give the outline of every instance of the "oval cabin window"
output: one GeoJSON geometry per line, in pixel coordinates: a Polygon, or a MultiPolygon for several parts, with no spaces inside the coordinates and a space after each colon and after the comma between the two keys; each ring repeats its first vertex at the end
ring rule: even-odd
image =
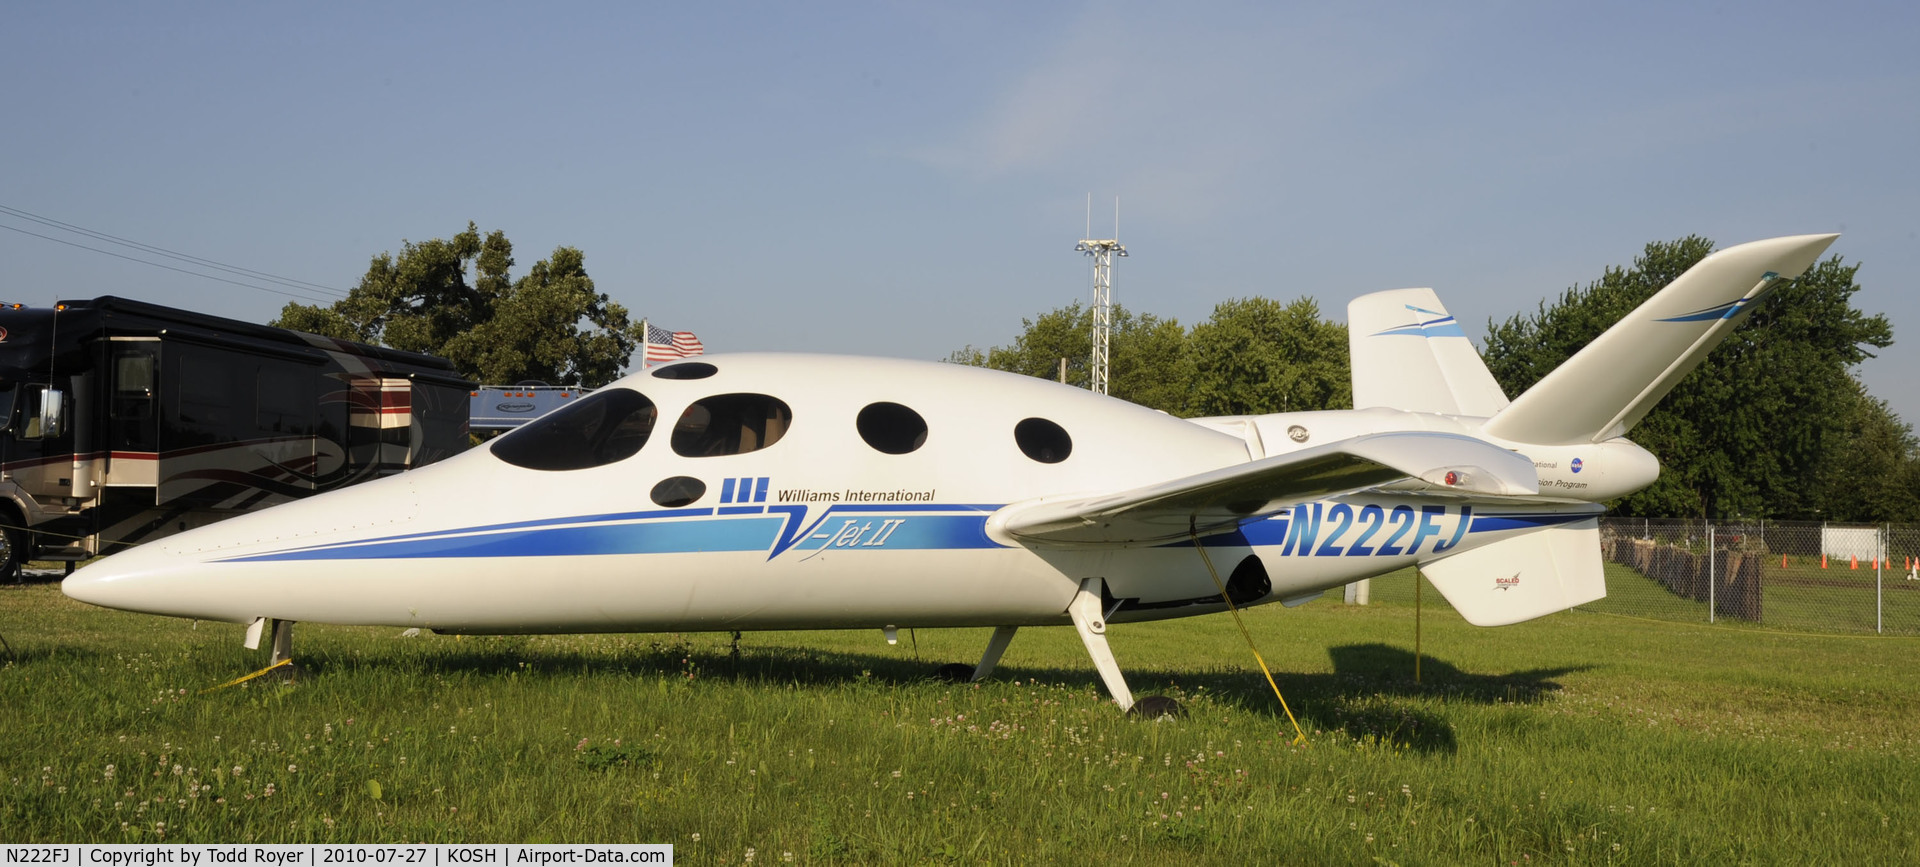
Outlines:
{"type": "Polygon", "coordinates": [[[675,380],[693,380],[711,377],[717,372],[717,368],[712,364],[704,362],[681,362],[655,369],[651,374],[656,378],[675,380]]]}
{"type": "Polygon", "coordinates": [[[637,453],[647,443],[659,413],[650,398],[629,389],[609,389],[599,391],[543,416],[495,440],[489,448],[495,456],[508,463],[525,468],[549,471],[587,469],[620,461],[637,453]]]}
{"type": "Polygon", "coordinates": [[[1025,419],[1016,425],[1014,432],[1017,445],[1026,456],[1040,463],[1058,463],[1067,459],[1072,449],[1071,438],[1061,426],[1049,420],[1035,417],[1025,419]]]}
{"type": "Polygon", "coordinates": [[[704,494],[706,489],[704,483],[698,479],[684,476],[675,476],[661,481],[653,487],[650,496],[657,505],[668,508],[676,508],[689,505],[699,500],[704,494]]]}
{"type": "Polygon", "coordinates": [[[695,402],[682,413],[672,432],[671,447],[675,453],[684,457],[710,457],[743,454],[766,448],[779,441],[787,431],[792,415],[789,406],[777,398],[762,394],[737,393],[712,396],[695,402]]]}
{"type": "Polygon", "coordinates": [[[897,455],[913,452],[925,443],[928,432],[927,424],[915,410],[900,404],[888,402],[876,402],[862,409],[856,419],[856,427],[860,436],[869,446],[883,453],[897,455]]]}

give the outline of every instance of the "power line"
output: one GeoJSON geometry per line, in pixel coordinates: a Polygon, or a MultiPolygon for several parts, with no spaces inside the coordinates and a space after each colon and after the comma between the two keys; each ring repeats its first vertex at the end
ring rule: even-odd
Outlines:
{"type": "Polygon", "coordinates": [[[71,232],[189,263],[221,270],[231,274],[265,280],[292,288],[304,288],[341,296],[347,294],[332,287],[235,266],[123,238],[0,204],[0,212],[71,232]]]}
{"type": "Polygon", "coordinates": [[[53,228],[204,268],[211,268],[239,277],[272,283],[298,291],[291,292],[190,271],[0,224],[0,228],[5,228],[24,234],[111,256],[258,290],[323,302],[345,297],[347,293],[332,287],[228,264],[128,239],[57,220],[0,203],[0,213],[31,221],[53,228]],[[332,297],[325,299],[313,298],[310,292],[318,292],[332,297]]]}
{"type": "Polygon", "coordinates": [[[321,303],[330,303],[333,299],[248,283],[192,271],[89,246],[62,239],[40,234],[1,223],[0,228],[26,235],[134,262],[193,276],[243,287],[321,303]]]}

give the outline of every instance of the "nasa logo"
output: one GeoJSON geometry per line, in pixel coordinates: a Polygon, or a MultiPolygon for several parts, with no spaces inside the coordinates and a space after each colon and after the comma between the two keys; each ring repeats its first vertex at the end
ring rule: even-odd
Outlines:
{"type": "Polygon", "coordinates": [[[497,411],[505,413],[526,413],[534,411],[536,407],[535,404],[528,402],[510,402],[506,403],[501,403],[496,406],[497,411]]]}
{"type": "Polygon", "coordinates": [[[1495,585],[1495,589],[1504,591],[1512,589],[1520,585],[1520,574],[1516,573],[1510,578],[1496,578],[1495,585]]]}
{"type": "Polygon", "coordinates": [[[1573,473],[1577,474],[1582,471],[1583,464],[1582,459],[1576,458],[1570,462],[1570,468],[1573,473]]]}
{"type": "Polygon", "coordinates": [[[5,342],[8,332],[4,327],[0,327],[0,342],[5,342]]]}

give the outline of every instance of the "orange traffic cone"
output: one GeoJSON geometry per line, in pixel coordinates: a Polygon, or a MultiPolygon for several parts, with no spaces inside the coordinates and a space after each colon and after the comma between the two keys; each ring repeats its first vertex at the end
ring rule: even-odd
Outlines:
{"type": "Polygon", "coordinates": [[[1828,568],[1828,559],[1827,554],[1823,552],[1821,558],[1821,567],[1823,570],[1828,568]]]}
{"type": "Polygon", "coordinates": [[[1857,555],[1851,555],[1851,569],[1856,570],[1858,569],[1858,560],[1857,555]]]}
{"type": "Polygon", "coordinates": [[[1787,555],[1783,554],[1781,562],[1781,569],[1786,570],[1788,567],[1788,560],[1787,555]]]}

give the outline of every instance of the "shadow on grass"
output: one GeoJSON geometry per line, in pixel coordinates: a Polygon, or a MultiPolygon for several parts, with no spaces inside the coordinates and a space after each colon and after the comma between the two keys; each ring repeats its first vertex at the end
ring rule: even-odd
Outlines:
{"type": "Polygon", "coordinates": [[[404,669],[427,674],[491,676],[565,676],[600,675],[716,679],[739,683],[787,686],[835,686],[860,681],[896,686],[929,681],[940,661],[758,644],[743,640],[738,654],[683,640],[659,640],[619,648],[591,649],[536,647],[529,638],[489,636],[451,649],[443,638],[423,645],[418,652],[402,651],[370,656],[329,654],[325,650],[299,658],[315,674],[404,669]]]}
{"type": "MultiPolygon", "coordinates": [[[[444,676],[574,677],[579,676],[662,677],[782,686],[829,687],[862,684],[896,687],[931,681],[939,660],[745,643],[738,655],[707,645],[668,640],[602,650],[538,647],[523,638],[492,638],[483,645],[452,648],[438,642],[420,648],[373,656],[315,654],[300,659],[312,675],[399,669],[444,676]]],[[[1413,680],[1414,655],[1405,649],[1377,642],[1330,647],[1332,673],[1274,673],[1275,680],[1306,728],[1342,732],[1360,743],[1428,753],[1451,753],[1458,749],[1457,734],[1446,716],[1429,709],[1436,703],[1533,704],[1561,688],[1555,678],[1589,668],[1585,666],[1527,670],[1501,674],[1477,674],[1430,656],[1421,658],[1421,680],[1413,680]]],[[[1240,668],[1171,673],[1164,670],[1136,672],[1130,677],[1136,696],[1165,692],[1192,694],[1203,691],[1216,701],[1252,714],[1283,715],[1261,675],[1240,668]]],[[[1083,667],[1002,666],[994,680],[1028,680],[1104,691],[1091,665],[1083,667]]]]}
{"type": "Polygon", "coordinates": [[[1562,687],[1554,678],[1590,668],[1586,666],[1526,670],[1496,675],[1471,673],[1431,656],[1420,657],[1420,680],[1414,681],[1415,655],[1406,649],[1379,643],[1341,645],[1328,650],[1335,670],[1331,675],[1295,675],[1302,691],[1317,694],[1318,700],[1305,713],[1322,730],[1340,730],[1360,741],[1386,744],[1415,751],[1453,753],[1457,748],[1457,735],[1445,716],[1411,705],[1406,699],[1438,700],[1442,703],[1499,704],[1536,703],[1562,687]]]}

